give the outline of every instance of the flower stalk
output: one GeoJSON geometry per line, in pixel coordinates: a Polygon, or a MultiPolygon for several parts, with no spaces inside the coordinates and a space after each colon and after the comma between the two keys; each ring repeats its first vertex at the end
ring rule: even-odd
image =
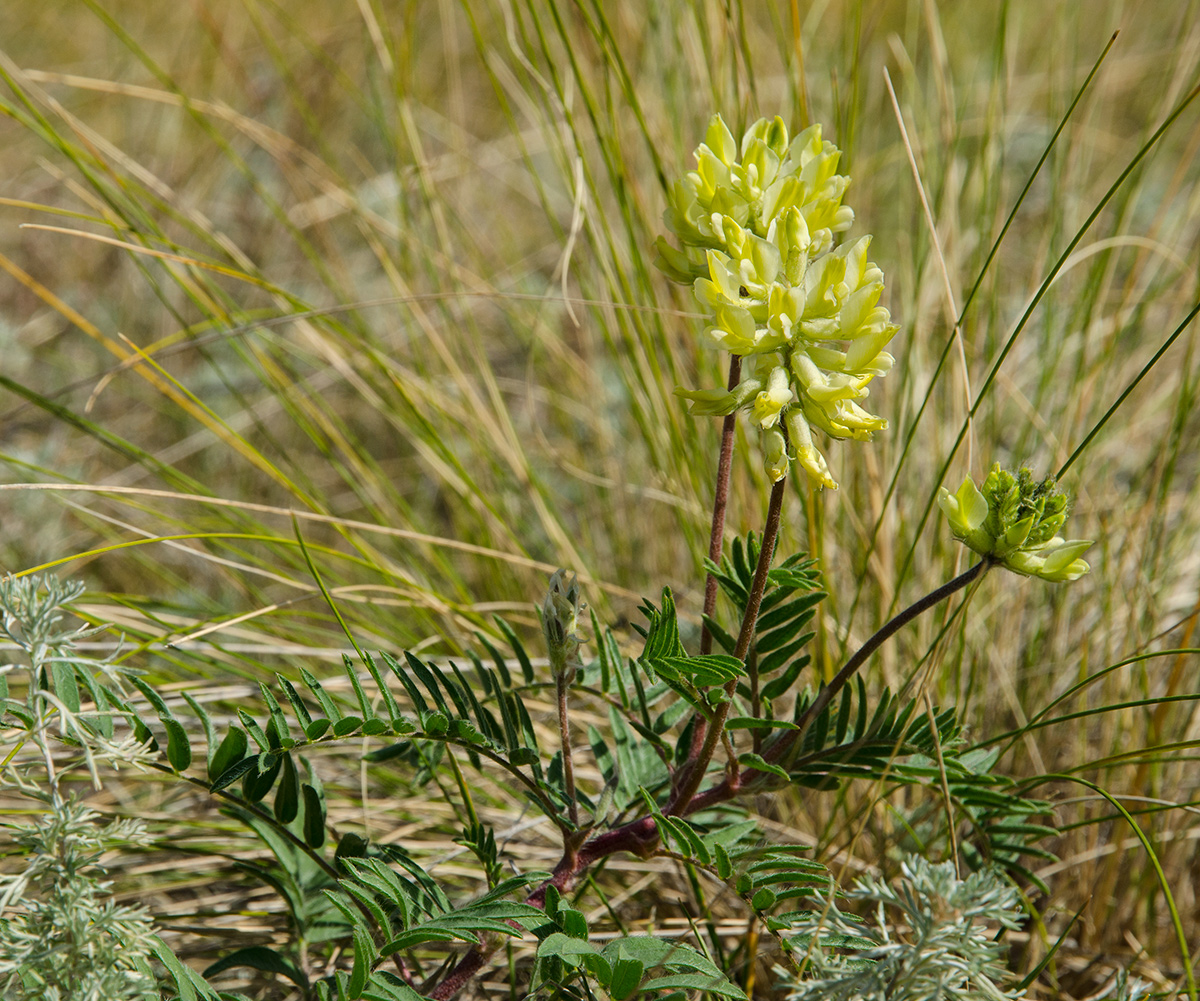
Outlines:
{"type": "MultiPolygon", "coordinates": [[[[781,522],[782,503],[786,481],[780,479],[773,486],[756,569],[733,656],[744,663],[753,637],[781,522]]],[[[704,740],[698,753],[691,754],[688,761],[683,767],[670,803],[665,811],[667,815],[680,815],[684,812],[697,791],[718,744],[725,735],[725,725],[732,703],[736,682],[734,678],[725,685],[725,699],[718,705],[713,718],[706,728],[704,740]]]]}
{"type": "Polygon", "coordinates": [[[584,607],[581,603],[577,577],[572,573],[568,579],[567,570],[559,569],[552,575],[541,611],[541,618],[552,673],[555,681],[564,786],[568,803],[568,814],[573,831],[566,839],[568,853],[574,851],[579,819],[575,786],[569,712],[569,688],[575,676],[577,666],[576,657],[582,641],[576,632],[580,614],[584,607]]]}

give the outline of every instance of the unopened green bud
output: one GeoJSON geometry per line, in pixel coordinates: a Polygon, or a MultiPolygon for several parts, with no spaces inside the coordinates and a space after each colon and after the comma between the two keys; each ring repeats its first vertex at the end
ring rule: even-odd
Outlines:
{"type": "Polygon", "coordinates": [[[576,575],[560,568],[551,576],[548,589],[541,610],[542,627],[547,643],[549,661],[555,678],[565,677],[568,682],[573,679],[575,671],[574,660],[582,641],[576,633],[580,614],[585,606],[581,604],[579,588],[576,575]]]}

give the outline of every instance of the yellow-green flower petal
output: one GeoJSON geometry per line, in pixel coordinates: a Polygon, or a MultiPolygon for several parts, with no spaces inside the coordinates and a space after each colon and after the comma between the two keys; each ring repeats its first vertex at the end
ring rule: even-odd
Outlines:
{"type": "Polygon", "coordinates": [[[766,471],[773,482],[778,482],[786,475],[789,463],[784,437],[776,427],[761,432],[761,447],[766,471]]]}
{"type": "Polygon", "coordinates": [[[766,387],[756,395],[751,414],[753,420],[763,429],[774,427],[779,421],[782,410],[792,399],[792,391],[788,383],[788,373],[782,366],[773,368],[768,376],[766,387]]]}

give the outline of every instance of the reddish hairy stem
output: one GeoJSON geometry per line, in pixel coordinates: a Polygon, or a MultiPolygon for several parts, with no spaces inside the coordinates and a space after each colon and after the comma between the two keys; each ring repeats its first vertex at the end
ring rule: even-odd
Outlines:
{"type": "MultiPolygon", "coordinates": [[[[744,663],[751,643],[767,581],[767,577],[779,529],[786,478],[782,478],[773,485],[758,561],[733,657],[744,663]]],[[[731,700],[737,679],[727,683],[725,690],[728,697],[717,709],[711,724],[707,726],[703,743],[698,754],[692,755],[681,771],[681,778],[665,813],[672,815],[683,814],[698,790],[713,754],[724,733],[724,725],[730,710],[731,700]]]]}
{"type": "MultiPolygon", "coordinates": [[[[560,733],[564,785],[568,801],[568,814],[572,825],[578,828],[578,811],[574,778],[568,699],[568,683],[565,675],[558,675],[555,680],[560,733]]],[[[566,846],[569,852],[572,846],[571,837],[575,837],[573,831],[571,836],[566,839],[566,846]]]]}
{"type": "MultiPolygon", "coordinates": [[[[725,416],[722,428],[722,437],[711,523],[709,558],[713,563],[719,563],[723,550],[723,534],[729,487],[736,426],[736,411],[725,416]]],[[[707,618],[714,614],[718,588],[717,578],[710,571],[706,576],[705,597],[703,611],[707,618]]],[[[731,355],[727,388],[731,393],[740,381],[741,356],[731,355]]],[[[711,653],[713,638],[705,623],[702,627],[700,646],[701,655],[711,653]]]]}
{"type": "MultiPolygon", "coordinates": [[[[713,563],[719,563],[723,550],[723,535],[728,496],[736,426],[736,411],[724,417],[722,429],[722,438],[711,523],[709,558],[713,563]]],[[[697,713],[695,719],[689,751],[688,760],[694,759],[700,754],[706,737],[707,721],[697,713]]],[[[706,575],[705,595],[703,613],[706,618],[714,614],[719,585],[715,576],[709,571],[706,575]]],[[[741,356],[731,355],[727,389],[731,391],[740,383],[741,356]]],[[[712,651],[713,638],[706,621],[702,621],[700,652],[704,656],[712,651]]]]}

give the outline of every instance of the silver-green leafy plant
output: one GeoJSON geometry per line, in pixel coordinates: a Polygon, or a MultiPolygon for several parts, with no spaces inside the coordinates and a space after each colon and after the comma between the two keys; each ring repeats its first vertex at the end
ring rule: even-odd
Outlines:
{"type": "Polygon", "coordinates": [[[160,997],[149,961],[159,945],[145,908],[115,903],[101,858],[108,850],[145,842],[146,834],[140,821],[125,819],[106,820],[65,789],[53,751],[64,741],[80,752],[95,782],[102,769],[146,762],[153,756],[130,735],[113,741],[112,719],[80,713],[80,689],[95,671],[115,683],[118,673],[114,664],[81,657],[75,645],[93,629],[63,627],[64,606],[82,593],[82,583],[63,584],[51,576],[0,580],[0,632],[22,657],[0,667],[0,689],[9,722],[2,732],[8,751],[0,785],[37,803],[41,809],[29,823],[5,822],[3,826],[20,850],[18,868],[0,876],[0,979],[5,997],[45,1001],[101,1001],[160,997]],[[9,699],[9,686],[15,679],[23,682],[24,700],[9,699]]]}
{"type": "Polygon", "coordinates": [[[986,868],[959,879],[951,862],[934,864],[916,855],[903,862],[901,879],[892,884],[869,876],[861,878],[844,896],[867,916],[840,909],[835,895],[826,895],[795,929],[787,942],[804,976],[779,969],[781,980],[788,986],[787,1001],[1007,1001],[1024,993],[1013,985],[1003,960],[1007,951],[1001,933],[1021,927],[1025,913],[1018,892],[1002,874],[986,868]]]}
{"type": "MultiPolygon", "coordinates": [[[[1009,1001],[1027,996],[1026,987],[1007,969],[1004,932],[1020,928],[1026,916],[1019,893],[1004,873],[984,867],[960,879],[952,862],[935,864],[919,856],[909,856],[902,865],[900,878],[892,882],[865,875],[849,891],[826,893],[814,899],[814,908],[795,924],[786,944],[795,964],[792,969],[776,968],[788,1001],[1009,1001]],[[839,900],[856,910],[839,908],[839,900]]],[[[1150,991],[1151,985],[1121,969],[1115,975],[1110,996],[1116,1001],[1136,1001],[1150,991]]]]}

